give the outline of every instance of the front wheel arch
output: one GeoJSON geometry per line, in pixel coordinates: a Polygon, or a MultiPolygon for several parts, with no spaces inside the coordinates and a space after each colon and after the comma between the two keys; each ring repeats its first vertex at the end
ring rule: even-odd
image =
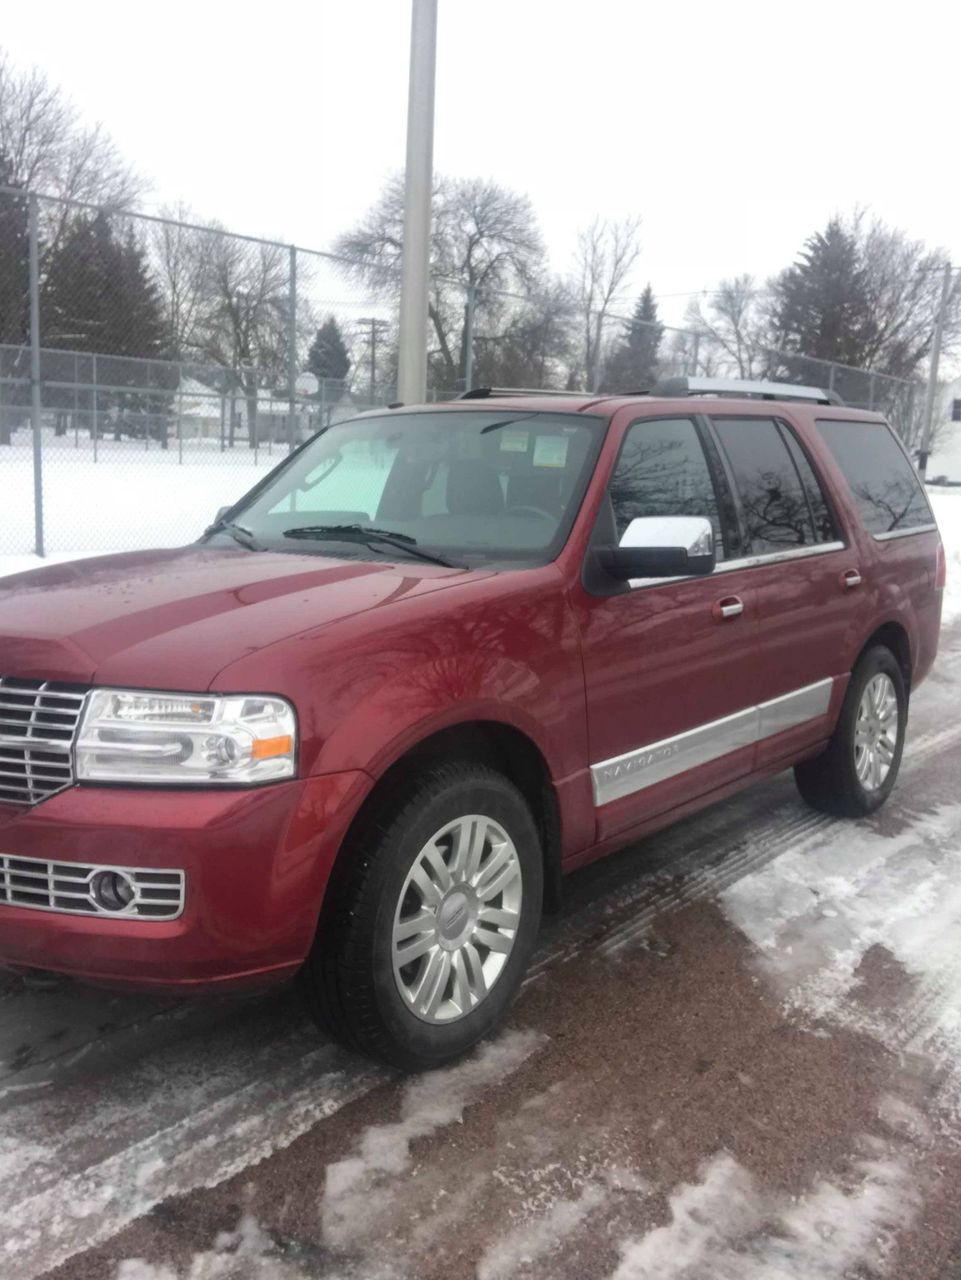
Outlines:
{"type": "Polygon", "coordinates": [[[472,719],[435,731],[408,748],[379,775],[355,814],[340,845],[321,908],[318,928],[323,928],[326,909],[337,900],[337,885],[351,872],[352,854],[385,804],[417,773],[439,762],[455,760],[483,764],[500,773],[521,792],[535,820],[542,850],[545,910],[558,910],[561,893],[561,823],[558,799],[547,761],[536,743],[522,731],[502,721],[472,719]]]}

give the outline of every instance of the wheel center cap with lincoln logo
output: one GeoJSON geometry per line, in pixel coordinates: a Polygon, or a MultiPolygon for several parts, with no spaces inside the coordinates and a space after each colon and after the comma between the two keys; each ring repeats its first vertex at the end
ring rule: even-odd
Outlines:
{"type": "Polygon", "coordinates": [[[469,886],[463,885],[451,889],[438,908],[436,925],[439,943],[445,948],[454,949],[461,945],[473,930],[477,916],[477,900],[469,886]]]}

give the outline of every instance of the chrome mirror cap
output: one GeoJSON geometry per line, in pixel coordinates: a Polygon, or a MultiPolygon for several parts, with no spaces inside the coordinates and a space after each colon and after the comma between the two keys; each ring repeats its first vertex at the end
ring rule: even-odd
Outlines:
{"type": "Polygon", "coordinates": [[[690,556],[714,556],[714,539],[712,526],[708,518],[693,516],[659,516],[632,519],[618,545],[625,548],[674,548],[683,550],[690,556]]]}

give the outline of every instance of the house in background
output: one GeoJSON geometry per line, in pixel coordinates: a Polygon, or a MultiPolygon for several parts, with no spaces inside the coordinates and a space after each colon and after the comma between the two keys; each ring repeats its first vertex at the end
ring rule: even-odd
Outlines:
{"type": "MultiPolygon", "coordinates": [[[[230,425],[232,418],[234,439],[245,442],[249,440],[248,421],[250,403],[241,391],[225,392],[192,377],[184,376],[172,406],[173,412],[179,416],[184,439],[218,441],[231,436],[230,425]]],[[[296,386],[297,403],[295,440],[302,440],[320,428],[354,416],[369,406],[358,401],[343,381],[325,379],[322,385],[313,374],[303,373],[298,376],[296,386]]],[[[289,402],[286,393],[262,388],[257,391],[257,437],[261,444],[286,443],[289,402]]]]}
{"type": "Polygon", "coordinates": [[[961,377],[957,377],[944,388],[937,421],[941,426],[934,448],[928,461],[927,476],[929,483],[948,483],[961,485],[961,421],[953,418],[956,413],[961,418],[961,377]]]}

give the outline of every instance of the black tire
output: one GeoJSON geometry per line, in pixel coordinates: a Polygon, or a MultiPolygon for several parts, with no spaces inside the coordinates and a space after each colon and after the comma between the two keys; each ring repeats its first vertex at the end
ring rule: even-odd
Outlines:
{"type": "Polygon", "coordinates": [[[888,648],[879,644],[866,651],[859,660],[852,674],[834,733],[826,750],[815,758],[795,766],[795,779],[803,799],[816,810],[842,817],[862,817],[879,809],[887,799],[896,781],[902,756],[907,725],[908,699],[903,674],[896,658],[888,648]],[[855,734],[859,706],[868,683],[880,673],[887,675],[893,684],[898,706],[898,729],[895,749],[888,773],[881,784],[873,790],[866,788],[858,777],[855,762],[855,734]]]}
{"type": "Polygon", "coordinates": [[[332,883],[313,949],[302,974],[304,992],[313,1015],[341,1044],[407,1071],[430,1069],[462,1056],[502,1020],[527,970],[540,923],[543,888],[542,851],[535,821],[520,791],[501,774],[485,765],[467,761],[430,765],[383,795],[340,854],[348,860],[332,883]],[[522,892],[519,921],[510,954],[486,997],[470,1012],[444,1025],[420,1020],[403,1001],[395,979],[391,947],[394,914],[408,875],[426,843],[446,824],[468,814],[483,814],[501,826],[514,843],[521,869],[522,892]]]}

